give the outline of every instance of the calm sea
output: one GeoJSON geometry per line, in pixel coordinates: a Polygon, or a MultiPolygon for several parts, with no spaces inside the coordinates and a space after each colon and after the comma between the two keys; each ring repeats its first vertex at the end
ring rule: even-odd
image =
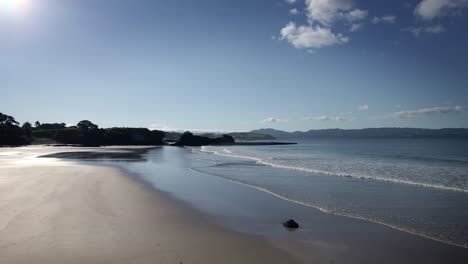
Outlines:
{"type": "Polygon", "coordinates": [[[282,217],[287,217],[284,212],[274,213],[259,207],[251,199],[265,199],[251,192],[265,192],[282,199],[283,203],[290,203],[295,215],[307,214],[312,207],[327,213],[360,219],[384,225],[431,239],[468,248],[468,141],[444,139],[350,139],[346,140],[323,140],[303,141],[296,145],[274,146],[226,146],[185,149],[174,147],[165,147],[148,152],[144,162],[120,163],[125,169],[138,175],[153,186],[216,216],[222,216],[234,225],[255,226],[254,233],[266,227],[265,234],[270,234],[277,226],[282,217]],[[251,187],[248,193],[233,182],[251,187]],[[262,222],[266,225],[254,225],[262,222]]]}
{"type": "Polygon", "coordinates": [[[294,203],[316,208],[328,213],[367,220],[451,244],[468,247],[468,141],[449,139],[364,139],[322,140],[300,141],[298,145],[278,146],[246,146],[194,148],[189,156],[194,159],[205,161],[204,165],[192,169],[251,186],[294,203]]]}

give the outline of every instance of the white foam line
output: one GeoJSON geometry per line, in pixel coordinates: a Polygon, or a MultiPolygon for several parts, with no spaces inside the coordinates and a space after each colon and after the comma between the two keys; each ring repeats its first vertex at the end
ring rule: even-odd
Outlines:
{"type": "Polygon", "coordinates": [[[404,180],[392,179],[380,177],[372,176],[368,176],[352,174],[345,174],[335,173],[313,169],[283,165],[277,164],[263,160],[259,158],[252,157],[233,154],[229,154],[206,150],[203,146],[201,149],[202,152],[212,153],[216,155],[226,156],[231,157],[237,158],[250,159],[255,161],[260,164],[276,168],[287,169],[295,171],[314,173],[332,176],[351,177],[357,179],[364,179],[395,183],[398,184],[403,184],[422,187],[450,191],[461,192],[468,193],[467,189],[438,185],[408,181],[404,180]]]}
{"type": "Polygon", "coordinates": [[[318,206],[309,204],[301,201],[292,199],[273,192],[267,189],[260,187],[237,181],[213,174],[198,171],[192,168],[188,169],[192,171],[201,174],[207,175],[211,175],[225,180],[234,183],[241,185],[261,191],[280,199],[297,204],[307,207],[316,209],[324,213],[356,219],[369,222],[386,226],[391,228],[397,230],[411,234],[429,239],[435,241],[443,243],[464,248],[468,248],[468,244],[458,244],[454,242],[444,240],[432,237],[431,236],[419,233],[416,231],[406,229],[396,226],[377,220],[365,218],[361,216],[354,215],[335,212],[322,208],[318,206]]]}

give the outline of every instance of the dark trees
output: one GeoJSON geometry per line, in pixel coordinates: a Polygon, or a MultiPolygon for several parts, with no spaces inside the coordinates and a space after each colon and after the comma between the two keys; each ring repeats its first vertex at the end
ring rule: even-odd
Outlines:
{"type": "Polygon", "coordinates": [[[109,128],[105,130],[104,137],[104,141],[106,145],[160,145],[163,143],[164,133],[163,131],[158,131],[156,130],[152,131],[146,128],[109,128]]]}
{"type": "Polygon", "coordinates": [[[32,127],[31,123],[27,122],[25,122],[22,126],[23,131],[26,137],[31,141],[32,141],[32,127]]]}
{"type": "Polygon", "coordinates": [[[77,125],[78,128],[83,131],[87,131],[91,130],[98,129],[98,126],[90,121],[86,120],[81,120],[77,125]]]}
{"type": "Polygon", "coordinates": [[[235,142],[234,138],[232,136],[228,135],[222,135],[222,137],[215,138],[211,138],[207,137],[193,135],[191,132],[187,131],[182,134],[179,140],[176,144],[182,146],[193,146],[214,145],[227,145],[234,144],[235,142]]]}
{"type": "Polygon", "coordinates": [[[36,124],[36,128],[38,128],[48,130],[58,129],[62,129],[66,128],[66,124],[64,123],[46,123],[40,124],[40,122],[38,127],[36,124]]]}
{"type": "Polygon", "coordinates": [[[104,130],[100,129],[99,128],[95,123],[94,125],[91,121],[85,120],[81,120],[77,125],[78,129],[81,131],[82,135],[82,144],[86,146],[99,146],[103,144],[103,140],[104,130]]]}
{"type": "Polygon", "coordinates": [[[0,113],[0,145],[25,145],[30,143],[31,139],[28,137],[23,129],[19,127],[19,123],[11,116],[0,113]]]}
{"type": "Polygon", "coordinates": [[[9,125],[10,126],[15,125],[19,125],[19,123],[11,116],[6,115],[2,113],[0,113],[0,125],[4,125],[5,126],[9,125]]]}
{"type": "Polygon", "coordinates": [[[115,128],[101,129],[95,124],[88,120],[80,121],[76,126],[70,127],[66,127],[65,123],[44,123],[42,124],[38,121],[34,122],[36,127],[32,127],[31,123],[25,122],[20,128],[18,123],[13,117],[0,113],[0,145],[20,145],[29,144],[33,138],[40,142],[71,144],[80,144],[86,146],[117,145],[162,145],[165,132],[156,130],[152,131],[146,128],[115,128]]]}

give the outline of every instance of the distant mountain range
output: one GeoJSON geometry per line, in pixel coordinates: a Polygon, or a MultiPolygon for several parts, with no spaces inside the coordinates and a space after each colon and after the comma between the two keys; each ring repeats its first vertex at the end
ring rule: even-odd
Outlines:
{"type": "Polygon", "coordinates": [[[429,129],[415,128],[377,128],[355,129],[333,129],[311,130],[304,132],[299,131],[289,132],[269,128],[265,129],[254,130],[249,133],[270,135],[277,139],[300,139],[323,138],[468,138],[468,129],[458,128],[429,129]]]}

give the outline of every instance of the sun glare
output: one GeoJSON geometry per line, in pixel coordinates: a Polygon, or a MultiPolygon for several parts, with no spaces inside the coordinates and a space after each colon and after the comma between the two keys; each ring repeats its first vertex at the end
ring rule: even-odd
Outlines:
{"type": "Polygon", "coordinates": [[[4,13],[14,14],[18,14],[21,13],[26,10],[29,0],[0,0],[0,11],[4,13]]]}

